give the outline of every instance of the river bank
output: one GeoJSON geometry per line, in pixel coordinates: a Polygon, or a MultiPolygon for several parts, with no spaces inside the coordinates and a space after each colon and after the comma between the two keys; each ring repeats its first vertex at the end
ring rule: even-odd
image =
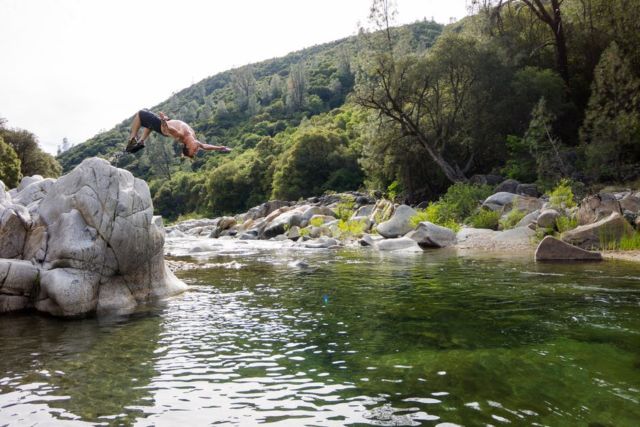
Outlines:
{"type": "MultiPolygon", "coordinates": [[[[614,248],[624,238],[634,235],[640,211],[640,192],[628,191],[613,193],[603,193],[587,196],[578,204],[557,201],[545,195],[538,197],[536,187],[507,180],[495,188],[495,192],[484,200],[477,201],[477,211],[496,220],[485,228],[475,228],[464,224],[449,228],[423,220],[425,205],[409,206],[357,192],[327,195],[294,202],[288,201],[269,201],[239,215],[186,221],[167,227],[168,237],[205,237],[214,242],[219,239],[234,239],[240,241],[276,241],[287,247],[314,249],[332,249],[357,246],[368,247],[381,252],[395,251],[416,252],[433,249],[450,248],[459,252],[489,252],[508,256],[515,253],[533,256],[543,237],[551,235],[570,246],[558,247],[543,259],[548,260],[587,259],[567,257],[565,248],[574,247],[590,251],[614,248]]],[[[640,251],[607,251],[604,258],[640,261],[640,251]]]]}

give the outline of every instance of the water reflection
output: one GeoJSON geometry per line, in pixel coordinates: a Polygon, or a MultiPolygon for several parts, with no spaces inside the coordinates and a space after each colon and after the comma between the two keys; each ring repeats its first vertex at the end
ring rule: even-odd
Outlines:
{"type": "Polygon", "coordinates": [[[25,420],[46,425],[62,422],[125,425],[253,425],[272,422],[278,425],[396,425],[563,424],[633,425],[640,416],[640,288],[634,264],[600,264],[596,267],[539,264],[487,258],[453,257],[443,252],[404,256],[357,251],[326,252],[286,250],[236,245],[193,258],[187,251],[176,251],[177,258],[203,264],[203,268],[180,273],[192,284],[191,292],[125,319],[64,322],[37,316],[7,316],[0,321],[1,369],[6,373],[0,381],[0,424],[21,425],[25,420]]]}

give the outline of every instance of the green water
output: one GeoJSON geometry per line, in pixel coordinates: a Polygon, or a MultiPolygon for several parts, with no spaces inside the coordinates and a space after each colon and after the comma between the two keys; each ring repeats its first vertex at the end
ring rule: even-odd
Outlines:
{"type": "Polygon", "coordinates": [[[615,263],[564,265],[531,263],[527,258],[512,260],[452,256],[444,252],[390,256],[361,250],[302,252],[268,247],[248,248],[237,244],[198,258],[179,258],[201,264],[201,268],[179,273],[192,286],[189,292],[125,318],[64,321],[30,314],[0,317],[0,425],[212,425],[251,425],[267,423],[290,426],[393,425],[461,425],[638,426],[640,418],[640,269],[637,264],[615,263]],[[291,264],[304,259],[308,268],[291,264]]]}

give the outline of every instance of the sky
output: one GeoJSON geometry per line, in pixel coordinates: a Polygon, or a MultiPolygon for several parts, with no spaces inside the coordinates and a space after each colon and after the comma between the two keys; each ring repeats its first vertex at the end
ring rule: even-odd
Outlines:
{"type": "MultiPolygon", "coordinates": [[[[73,144],[81,143],[100,132],[111,128],[142,108],[149,108],[165,100],[173,94],[205,78],[228,69],[284,55],[290,52],[356,34],[359,24],[366,24],[370,0],[183,0],[171,2],[167,0],[0,0],[0,106],[0,117],[6,118],[8,127],[27,129],[37,136],[43,149],[54,154],[65,136],[73,144]]],[[[397,23],[402,24],[425,18],[447,23],[465,16],[467,0],[396,0],[398,12],[397,23]]]]}

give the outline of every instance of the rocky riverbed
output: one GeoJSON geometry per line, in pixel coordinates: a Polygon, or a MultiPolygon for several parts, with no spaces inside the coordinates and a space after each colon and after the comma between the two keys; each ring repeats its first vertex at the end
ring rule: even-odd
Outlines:
{"type": "MultiPolygon", "coordinates": [[[[417,251],[450,247],[460,252],[489,251],[495,253],[534,253],[538,247],[540,253],[536,255],[540,260],[594,260],[588,251],[605,249],[611,244],[632,233],[640,221],[640,192],[628,191],[595,194],[584,198],[577,206],[569,208],[563,205],[553,205],[545,195],[540,197],[534,185],[508,180],[498,185],[492,195],[478,204],[482,209],[498,212],[503,219],[516,209],[522,218],[513,228],[504,230],[480,229],[465,227],[456,232],[426,221],[415,224],[412,220],[418,213],[417,208],[360,193],[343,193],[310,198],[299,202],[270,201],[239,215],[185,221],[167,228],[168,236],[175,238],[194,236],[212,239],[233,239],[241,241],[265,240],[279,242],[288,247],[314,249],[328,249],[352,246],[364,246],[380,251],[417,251]],[[537,246],[545,235],[557,233],[561,218],[572,219],[578,226],[559,235],[563,244],[558,239],[548,239],[544,246],[537,246]],[[352,210],[345,218],[345,200],[352,210]],[[576,247],[584,251],[566,251],[567,247],[576,247]]],[[[624,252],[608,252],[606,256],[633,259],[637,257],[624,252]]],[[[197,252],[200,248],[196,245],[192,250],[197,252]]]]}

